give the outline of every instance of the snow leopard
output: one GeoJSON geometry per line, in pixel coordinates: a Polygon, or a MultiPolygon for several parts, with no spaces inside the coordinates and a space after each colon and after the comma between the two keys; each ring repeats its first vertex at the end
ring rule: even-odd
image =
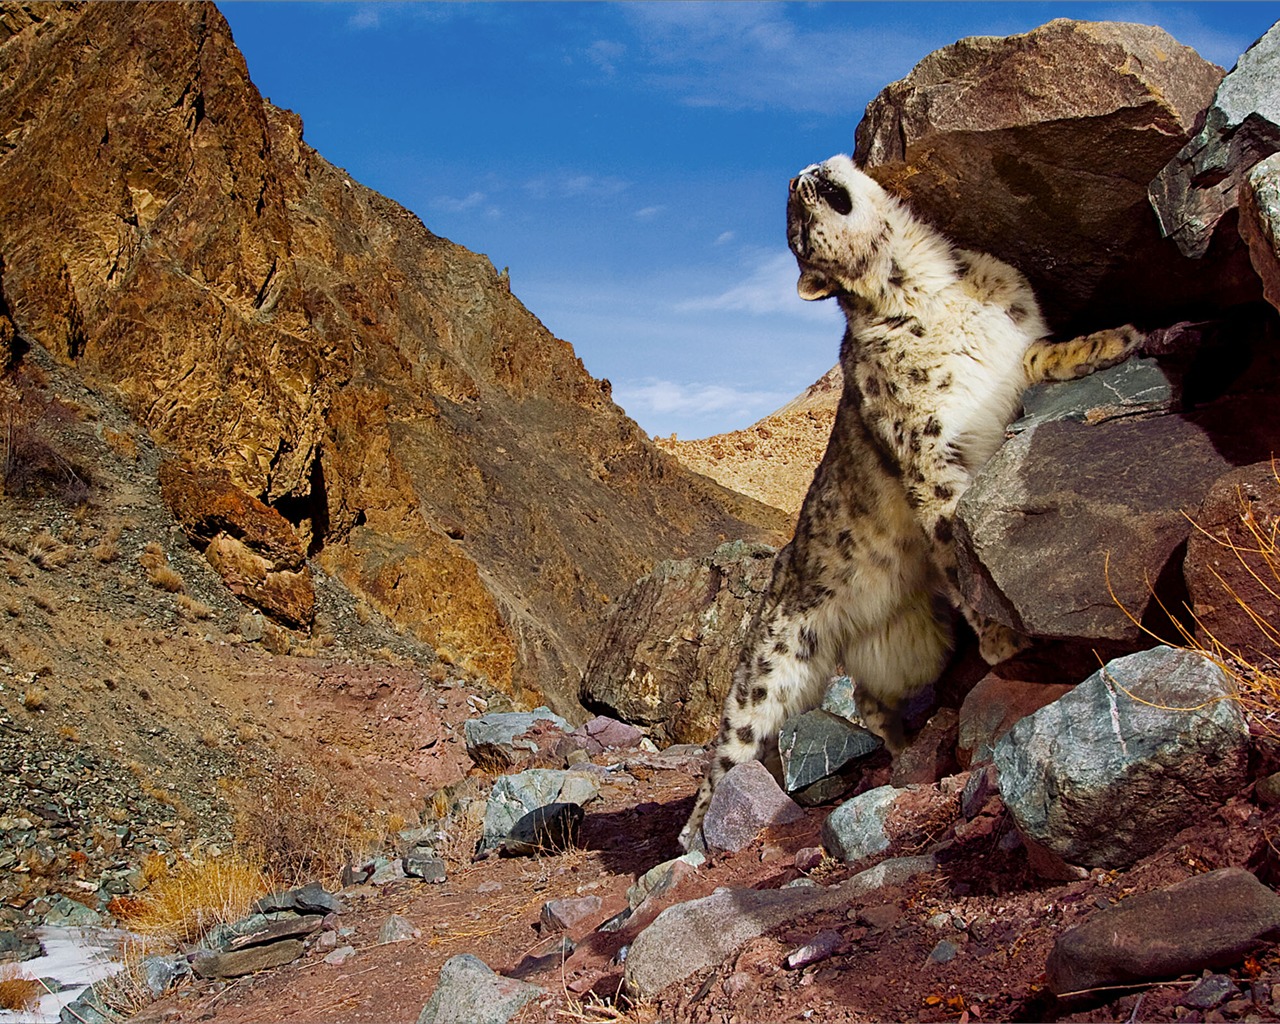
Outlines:
{"type": "Polygon", "coordinates": [[[1030,284],[1019,271],[990,255],[959,249],[856,167],[847,155],[804,168],[790,183],[787,210],[788,244],[799,266],[798,294],[805,300],[836,299],[848,324],[839,350],[844,382],[830,441],[805,498],[792,540],[779,552],[726,699],[715,750],[680,842],[685,849],[700,843],[703,818],[718,780],[735,764],[759,757],[778,774],[777,734],[784,721],[817,705],[829,681],[840,669],[853,679],[858,713],[895,756],[905,747],[901,704],[941,675],[953,647],[953,610],[961,612],[977,635],[983,659],[994,665],[1027,647],[1027,639],[971,610],[959,591],[953,530],[956,503],[975,475],[999,447],[1030,383],[1069,379],[1121,362],[1138,347],[1143,337],[1132,325],[1053,343],[1030,284]]]}

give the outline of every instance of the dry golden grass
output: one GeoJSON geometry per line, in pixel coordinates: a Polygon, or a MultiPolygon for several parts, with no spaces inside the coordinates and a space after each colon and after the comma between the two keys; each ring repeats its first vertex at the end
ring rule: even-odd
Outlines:
{"type": "Polygon", "coordinates": [[[61,739],[67,742],[74,743],[79,742],[80,738],[80,733],[76,726],[69,724],[65,724],[59,728],[58,734],[61,739]]]}
{"type": "Polygon", "coordinates": [[[185,594],[180,594],[176,601],[181,612],[187,617],[193,620],[206,620],[212,617],[213,613],[212,608],[185,594]]]}
{"type": "Polygon", "coordinates": [[[41,531],[26,543],[25,554],[39,568],[49,571],[65,566],[72,558],[75,551],[48,531],[41,531]]]}
{"type": "Polygon", "coordinates": [[[14,965],[7,964],[0,967],[0,1010],[23,1012],[33,1010],[40,999],[47,990],[41,982],[25,975],[14,965]]]}
{"type": "Polygon", "coordinates": [[[109,564],[118,560],[120,556],[118,544],[112,540],[104,538],[92,549],[92,557],[101,564],[109,564]]]}
{"type": "Polygon", "coordinates": [[[172,593],[177,593],[183,590],[185,585],[181,576],[167,564],[147,570],[146,576],[149,584],[158,589],[172,593]]]}
{"type": "Polygon", "coordinates": [[[193,942],[219,923],[230,923],[246,916],[255,900],[271,890],[271,880],[245,856],[226,852],[219,856],[195,857],[182,861],[173,869],[157,877],[141,895],[132,900],[113,903],[113,912],[135,933],[177,942],[193,942]]]}
{"type": "Polygon", "coordinates": [[[220,736],[219,732],[211,728],[203,731],[200,736],[199,741],[201,745],[208,749],[216,749],[220,743],[220,736]]]}
{"type": "Polygon", "coordinates": [[[26,710],[34,712],[44,707],[46,698],[46,691],[38,685],[33,684],[26,689],[23,696],[23,705],[26,710]]]}

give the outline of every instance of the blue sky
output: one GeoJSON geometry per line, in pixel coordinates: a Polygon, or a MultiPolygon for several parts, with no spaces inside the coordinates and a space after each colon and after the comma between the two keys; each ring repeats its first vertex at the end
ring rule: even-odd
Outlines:
{"type": "Polygon", "coordinates": [[[431,230],[510,268],[512,290],[556,335],[571,343],[592,374],[612,380],[615,399],[651,434],[697,437],[745,427],[803,390],[835,362],[841,326],[832,303],[805,304],[795,294],[795,267],[784,240],[785,183],[800,167],[853,147],[854,130],[869,99],[932,50],[965,36],[1022,33],[1056,17],[1155,23],[1225,68],[1280,16],[1280,5],[1267,3],[300,3],[220,2],[259,91],[303,117],[307,142],[353,177],[415,211],[431,230]]]}

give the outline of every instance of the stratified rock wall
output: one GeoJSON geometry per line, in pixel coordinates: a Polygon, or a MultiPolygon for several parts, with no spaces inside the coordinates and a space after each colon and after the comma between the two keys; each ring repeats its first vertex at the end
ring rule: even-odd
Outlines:
{"type": "Polygon", "coordinates": [[[768,535],[782,517],[688,473],[658,451],[610,399],[608,383],[591,379],[569,345],[554,338],[510,293],[488,260],[429,232],[410,212],[352,180],[303,143],[301,119],[262,101],[219,13],[211,3],[10,5],[0,8],[0,242],[6,297],[19,330],[119,393],[155,437],[197,463],[225,468],[237,485],[283,512],[321,564],[446,654],[501,686],[540,691],[561,708],[571,708],[586,640],[606,603],[660,558],[706,551],[727,537],[768,535]]]}

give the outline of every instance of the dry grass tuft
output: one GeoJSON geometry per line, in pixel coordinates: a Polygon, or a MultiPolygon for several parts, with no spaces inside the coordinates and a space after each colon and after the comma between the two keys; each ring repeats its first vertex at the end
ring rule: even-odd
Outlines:
{"type": "Polygon", "coordinates": [[[170,566],[166,552],[158,542],[148,542],[139,557],[139,563],[145,571],[148,583],[153,587],[172,593],[176,593],[184,590],[184,583],[180,575],[170,566]]]}
{"type": "MultiPolygon", "coordinates": [[[[1280,717],[1280,625],[1270,621],[1251,606],[1248,599],[1237,592],[1223,575],[1210,566],[1210,571],[1229,603],[1238,608],[1257,629],[1258,640],[1246,650],[1235,649],[1215,636],[1193,609],[1185,607],[1185,616],[1168,612],[1148,580],[1148,589],[1168,618],[1176,626],[1184,649],[1200,653],[1220,667],[1235,684],[1237,698],[1262,726],[1273,733],[1280,732],[1276,722],[1280,717]]],[[[1203,529],[1192,520],[1192,527],[1222,549],[1224,559],[1233,559],[1270,599],[1280,602],[1280,518],[1260,523],[1250,502],[1241,492],[1239,498],[1240,524],[1246,537],[1245,543],[1238,543],[1229,536],[1218,536],[1203,529]]],[[[1130,620],[1144,632],[1162,642],[1125,607],[1111,589],[1112,598],[1130,620]]],[[[1280,470],[1273,459],[1272,472],[1280,493],[1280,470]]]]}
{"type": "Polygon", "coordinates": [[[194,621],[206,620],[212,617],[213,611],[209,606],[184,594],[180,594],[177,600],[178,607],[183,614],[194,621]]]}
{"type": "Polygon", "coordinates": [[[181,861],[176,868],[156,878],[139,897],[112,902],[112,912],[134,932],[175,942],[194,942],[219,923],[231,923],[246,916],[255,900],[266,894],[272,887],[270,878],[244,856],[232,853],[181,861]]]}
{"type": "Polygon", "coordinates": [[[26,710],[34,712],[44,708],[46,697],[46,691],[38,685],[33,684],[26,689],[23,696],[23,705],[26,710]]]}
{"type": "Polygon", "coordinates": [[[70,561],[74,553],[73,549],[47,531],[40,531],[25,544],[25,555],[38,567],[47,571],[52,571],[65,565],[70,561]]]}
{"type": "Polygon", "coordinates": [[[80,738],[80,733],[76,726],[68,724],[59,727],[58,734],[63,741],[71,743],[79,742],[80,738]]]}
{"type": "Polygon", "coordinates": [[[40,981],[26,976],[14,965],[0,966],[0,1010],[21,1012],[33,1010],[47,989],[40,981]]]}
{"type": "Polygon", "coordinates": [[[92,557],[101,564],[109,564],[119,560],[120,554],[118,544],[112,540],[104,538],[92,549],[92,557]]]}

